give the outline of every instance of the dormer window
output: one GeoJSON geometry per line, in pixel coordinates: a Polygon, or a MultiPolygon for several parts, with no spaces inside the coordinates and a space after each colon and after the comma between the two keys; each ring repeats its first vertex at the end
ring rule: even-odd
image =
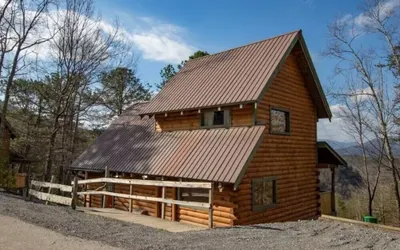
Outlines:
{"type": "Polygon", "coordinates": [[[203,127],[222,126],[229,126],[231,123],[231,119],[230,110],[226,109],[224,110],[217,110],[219,111],[213,110],[208,110],[203,112],[201,116],[201,126],[203,127]]]}

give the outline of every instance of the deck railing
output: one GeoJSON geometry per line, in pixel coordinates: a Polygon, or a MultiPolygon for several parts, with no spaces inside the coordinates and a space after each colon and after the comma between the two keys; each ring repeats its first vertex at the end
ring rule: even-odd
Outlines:
{"type": "MultiPolygon", "coordinates": [[[[212,228],[213,222],[213,184],[209,182],[193,182],[175,181],[153,180],[127,179],[112,178],[103,177],[105,178],[88,179],[77,181],[77,185],[84,185],[83,191],[77,192],[77,196],[85,196],[84,201],[86,201],[86,195],[103,195],[103,202],[102,206],[105,207],[107,201],[106,196],[118,197],[128,199],[130,212],[132,208],[132,200],[137,200],[158,202],[162,204],[161,213],[161,218],[165,219],[165,204],[189,206],[196,208],[208,208],[209,220],[209,227],[212,228]],[[192,188],[209,189],[209,202],[201,202],[185,201],[173,199],[168,199],[165,197],[166,193],[165,187],[186,188],[192,188]],[[133,195],[133,185],[150,186],[162,187],[162,192],[161,197],[146,196],[138,195],[133,195]],[[107,188],[108,184],[121,184],[130,186],[130,194],[117,193],[111,191],[107,188]],[[105,183],[102,187],[95,190],[87,190],[87,184],[93,184],[96,183],[105,183]]],[[[75,186],[74,180],[71,185],[75,186]]]]}

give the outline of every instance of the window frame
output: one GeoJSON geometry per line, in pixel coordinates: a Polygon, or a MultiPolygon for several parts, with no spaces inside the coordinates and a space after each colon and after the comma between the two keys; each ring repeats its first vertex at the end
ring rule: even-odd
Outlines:
{"type": "Polygon", "coordinates": [[[224,108],[220,110],[214,109],[210,109],[202,110],[201,114],[200,115],[200,128],[206,128],[204,129],[211,128],[224,128],[231,127],[232,121],[232,116],[231,109],[227,108],[224,108]],[[217,125],[203,125],[204,123],[204,114],[207,112],[222,112],[220,111],[224,112],[224,124],[225,122],[225,112],[228,112],[228,118],[227,124],[217,125]]]}
{"type": "Polygon", "coordinates": [[[269,127],[270,133],[270,134],[279,135],[290,135],[291,133],[291,112],[289,109],[280,107],[272,106],[270,106],[269,115],[269,123],[270,129],[269,127]],[[287,118],[287,126],[286,126],[288,131],[282,132],[276,132],[272,130],[272,112],[273,110],[283,112],[285,113],[285,118],[287,118]]]}
{"type": "MultiPolygon", "coordinates": [[[[209,202],[209,196],[208,198],[209,191],[208,189],[194,188],[179,188],[181,187],[177,188],[177,200],[184,201],[189,201],[187,200],[182,199],[182,194],[183,194],[185,189],[190,190],[196,189],[201,190],[205,190],[205,193],[207,193],[208,200],[206,201],[205,202],[205,203],[209,202]]],[[[190,208],[198,210],[208,210],[208,208],[196,207],[195,207],[188,205],[178,205],[181,207],[190,208]]],[[[200,201],[193,201],[196,202],[202,202],[200,201]]]]}
{"type": "Polygon", "coordinates": [[[273,208],[277,206],[278,204],[277,188],[278,184],[277,179],[279,179],[275,176],[269,176],[271,177],[267,177],[253,178],[251,184],[252,206],[252,211],[255,212],[262,212],[270,208],[273,208]],[[257,182],[261,182],[259,181],[263,182],[268,181],[272,181],[273,183],[273,193],[272,191],[273,199],[273,203],[267,204],[257,205],[255,204],[254,185],[257,182]]]}

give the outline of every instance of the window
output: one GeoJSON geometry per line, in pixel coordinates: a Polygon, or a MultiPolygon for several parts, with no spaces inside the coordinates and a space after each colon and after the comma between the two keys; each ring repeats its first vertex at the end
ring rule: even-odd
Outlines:
{"type": "Polygon", "coordinates": [[[265,177],[263,178],[257,178],[252,180],[252,201],[253,211],[256,212],[260,212],[265,210],[266,208],[273,207],[277,204],[277,178],[275,177],[265,177]]]}
{"type": "Polygon", "coordinates": [[[201,122],[201,126],[209,127],[210,126],[229,126],[231,122],[230,111],[228,110],[215,111],[209,110],[211,111],[206,111],[202,113],[201,122]]]}
{"type": "Polygon", "coordinates": [[[289,134],[290,132],[290,115],[289,111],[282,110],[273,108],[271,108],[270,113],[270,132],[274,134],[289,134]]]}
{"type": "Polygon", "coordinates": [[[208,203],[209,201],[209,192],[207,189],[197,188],[180,188],[179,191],[179,199],[183,201],[187,201],[200,202],[208,203]]]}

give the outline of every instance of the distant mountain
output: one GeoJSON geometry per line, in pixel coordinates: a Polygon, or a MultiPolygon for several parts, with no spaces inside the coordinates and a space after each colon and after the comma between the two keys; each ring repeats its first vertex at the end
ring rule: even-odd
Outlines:
{"type": "Polygon", "coordinates": [[[331,140],[318,140],[320,141],[324,141],[328,143],[331,147],[337,151],[341,149],[343,149],[351,147],[356,145],[355,142],[342,142],[331,140]]]}
{"type": "MultiPolygon", "coordinates": [[[[360,156],[362,155],[362,151],[360,147],[356,144],[355,143],[343,142],[338,142],[330,140],[326,141],[342,156],[360,156]]],[[[376,139],[365,144],[365,147],[367,151],[373,154],[377,154],[379,152],[380,146],[380,141],[376,139]]],[[[391,143],[394,156],[400,156],[400,142],[396,141],[393,140],[391,143]]]]}

